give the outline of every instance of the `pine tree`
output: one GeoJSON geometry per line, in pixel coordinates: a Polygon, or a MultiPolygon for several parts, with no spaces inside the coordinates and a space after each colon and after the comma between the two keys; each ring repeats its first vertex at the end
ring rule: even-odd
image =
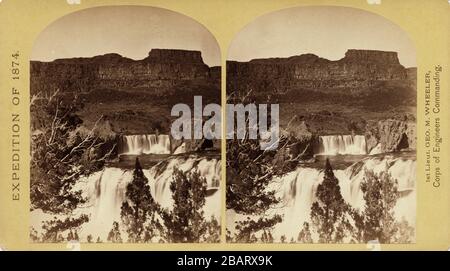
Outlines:
{"type": "Polygon", "coordinates": [[[256,237],[255,233],[262,230],[263,232],[261,236],[261,241],[264,242],[264,232],[268,233],[266,241],[272,244],[273,238],[271,232],[274,227],[277,223],[281,223],[282,219],[280,215],[276,215],[271,218],[267,218],[261,217],[258,219],[252,219],[249,217],[245,220],[237,222],[236,228],[237,232],[233,239],[234,242],[245,243],[253,243],[259,241],[256,237]]]}
{"type": "MultiPolygon", "coordinates": [[[[59,242],[64,242],[65,240],[63,236],[61,235],[63,234],[59,234],[57,238],[56,242],[61,243],[59,242]]],[[[68,239],[67,241],[69,241],[68,239]]]]}
{"type": "MultiPolygon", "coordinates": [[[[279,146],[277,150],[261,150],[260,140],[250,139],[247,130],[244,138],[240,139],[235,138],[227,141],[227,165],[226,208],[231,209],[237,213],[243,215],[249,216],[257,218],[253,220],[246,220],[239,222],[235,226],[235,234],[227,239],[230,242],[251,242],[253,234],[260,236],[264,230],[269,231],[278,223],[282,222],[282,217],[278,215],[272,215],[267,212],[281,202],[276,195],[274,190],[267,189],[274,177],[279,176],[296,167],[298,163],[292,163],[282,158],[287,154],[286,148],[288,141],[284,135],[279,138],[279,146]]],[[[247,105],[255,103],[255,98],[250,91],[235,91],[228,98],[230,104],[242,104],[247,105]]],[[[245,123],[249,125],[249,119],[246,115],[245,123]]],[[[271,117],[269,113],[268,120],[271,117]]]]}
{"type": "MultiPolygon", "coordinates": [[[[81,191],[73,189],[79,179],[101,169],[106,161],[115,150],[114,138],[105,139],[98,136],[97,121],[90,130],[83,126],[83,122],[78,113],[82,106],[77,94],[61,93],[57,90],[49,94],[45,89],[32,95],[30,103],[31,143],[30,176],[30,202],[32,210],[39,209],[47,213],[56,214],[60,217],[64,216],[68,219],[56,219],[44,222],[46,232],[42,237],[42,242],[61,242],[60,232],[65,231],[64,227],[74,221],[86,223],[88,221],[87,216],[82,215],[77,218],[73,218],[73,211],[81,204],[86,202],[81,191]]],[[[71,241],[75,238],[72,232],[71,241]]]]}
{"type": "Polygon", "coordinates": [[[74,240],[74,238],[72,230],[70,230],[66,239],[68,240],[66,241],[70,241],[74,240]]]}
{"type": "Polygon", "coordinates": [[[355,213],[354,216],[355,223],[359,233],[358,236],[360,242],[367,242],[373,240],[377,240],[381,243],[410,242],[410,238],[413,236],[414,230],[406,221],[396,222],[393,210],[399,197],[398,186],[397,180],[393,179],[389,173],[385,172],[381,172],[377,174],[370,170],[366,170],[364,178],[361,184],[361,189],[364,193],[363,196],[365,203],[363,214],[355,213]]]}
{"type": "Polygon", "coordinates": [[[161,228],[158,222],[155,218],[155,215],[158,211],[159,207],[152,197],[150,191],[150,187],[148,183],[148,180],[145,176],[138,158],[136,158],[135,168],[133,174],[133,180],[127,185],[126,192],[126,196],[127,200],[122,204],[121,211],[121,215],[122,221],[128,235],[128,241],[136,243],[141,242],[149,242],[157,234],[152,230],[161,228]]]}
{"type": "Polygon", "coordinates": [[[210,220],[211,221],[206,222],[207,224],[207,231],[205,237],[203,238],[204,242],[209,243],[216,243],[220,242],[220,237],[221,227],[219,222],[213,215],[210,220]]]}
{"type": "Polygon", "coordinates": [[[45,221],[43,223],[42,228],[44,232],[42,235],[42,242],[60,242],[60,237],[63,232],[69,231],[67,237],[67,241],[74,240],[73,230],[80,228],[82,224],[86,223],[89,219],[87,215],[84,214],[79,217],[69,217],[63,220],[55,218],[53,220],[45,221]]]}
{"type": "Polygon", "coordinates": [[[258,141],[249,139],[239,140],[235,139],[227,142],[227,160],[227,174],[230,181],[226,187],[227,208],[235,211],[236,213],[251,216],[258,216],[258,219],[240,221],[235,225],[236,233],[231,239],[232,242],[250,242],[252,234],[260,232],[264,230],[269,230],[282,221],[282,217],[278,215],[268,216],[267,211],[278,204],[279,200],[276,196],[274,190],[270,191],[266,188],[277,174],[271,164],[275,152],[261,150],[258,141]]]}
{"type": "Polygon", "coordinates": [[[338,180],[334,174],[329,160],[327,158],[325,166],[323,183],[319,184],[316,193],[317,201],[312,204],[311,211],[311,219],[312,225],[318,234],[320,243],[339,243],[343,242],[348,233],[352,231],[352,227],[348,219],[351,208],[344,200],[341,194],[338,180]]]}
{"type": "Polygon", "coordinates": [[[76,94],[72,97],[68,97],[69,94],[65,92],[66,99],[59,91],[45,95],[45,91],[32,95],[30,104],[31,118],[31,133],[30,190],[31,209],[41,209],[46,212],[65,215],[72,211],[81,203],[85,203],[86,199],[82,197],[81,191],[74,191],[73,186],[82,176],[86,176],[93,172],[97,171],[103,167],[106,159],[110,157],[116,147],[108,148],[113,139],[105,139],[97,135],[97,121],[90,130],[83,126],[83,122],[77,113],[82,105],[76,94]]]}
{"type": "Polygon", "coordinates": [[[298,236],[297,241],[301,243],[313,243],[312,235],[310,229],[309,223],[305,222],[304,222],[303,226],[298,236]]]}
{"type": "Polygon", "coordinates": [[[170,189],[172,193],[173,205],[173,209],[169,210],[165,209],[160,212],[164,225],[164,236],[167,242],[175,243],[186,242],[190,243],[207,242],[218,242],[220,234],[220,227],[217,220],[213,219],[210,221],[205,220],[203,208],[205,201],[207,184],[205,179],[196,171],[189,173],[185,173],[175,167],[173,175],[173,180],[170,185],[170,189]]]}
{"type": "Polygon", "coordinates": [[[115,243],[122,243],[121,232],[120,234],[119,223],[115,221],[113,223],[113,227],[109,233],[107,239],[107,241],[115,243]]]}

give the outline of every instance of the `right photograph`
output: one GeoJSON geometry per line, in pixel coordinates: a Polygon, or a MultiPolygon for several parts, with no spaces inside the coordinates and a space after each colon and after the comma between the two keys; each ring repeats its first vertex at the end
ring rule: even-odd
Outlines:
{"type": "Polygon", "coordinates": [[[312,6],[285,9],[258,17],[237,33],[228,50],[226,79],[227,103],[233,105],[227,107],[226,212],[227,242],[236,243],[367,243],[372,244],[399,243],[415,243],[416,214],[416,129],[417,69],[415,47],[406,33],[394,22],[376,14],[353,8],[326,6],[312,6]],[[267,144],[268,134],[272,141],[267,144]]]}

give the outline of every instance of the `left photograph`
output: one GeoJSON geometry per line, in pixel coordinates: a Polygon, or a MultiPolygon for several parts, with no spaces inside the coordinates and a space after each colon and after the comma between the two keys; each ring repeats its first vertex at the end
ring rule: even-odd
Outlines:
{"type": "MultiPolygon", "coordinates": [[[[215,38],[204,26],[187,16],[164,9],[139,6],[113,6],[87,9],[67,15],[53,22],[37,36],[30,58],[30,134],[31,138],[30,183],[30,243],[64,243],[74,241],[90,243],[209,243],[220,242],[221,222],[221,181],[220,140],[195,137],[178,139],[171,134],[172,124],[181,117],[173,113],[173,105],[182,104],[187,108],[194,108],[194,97],[200,96],[203,104],[220,104],[221,69],[220,50],[215,38]]],[[[194,114],[187,119],[195,124],[194,114]]]]}

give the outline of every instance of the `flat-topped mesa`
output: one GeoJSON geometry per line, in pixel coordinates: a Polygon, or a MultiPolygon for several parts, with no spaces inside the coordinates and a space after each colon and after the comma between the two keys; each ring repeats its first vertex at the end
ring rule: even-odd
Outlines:
{"type": "Polygon", "coordinates": [[[345,57],[342,60],[350,62],[363,62],[378,63],[389,64],[400,65],[397,52],[386,51],[372,50],[366,50],[350,49],[345,53],[345,57]]]}
{"type": "Polygon", "coordinates": [[[330,62],[331,61],[326,59],[318,57],[317,55],[308,53],[309,54],[305,54],[293,56],[285,58],[269,58],[257,59],[253,59],[248,63],[257,64],[310,64],[325,64],[330,62]]]}
{"type": "MultiPolygon", "coordinates": [[[[107,53],[109,54],[100,55],[92,57],[81,57],[69,58],[55,59],[54,61],[50,62],[45,62],[43,63],[64,64],[107,64],[126,63],[133,62],[133,60],[129,58],[124,57],[119,54],[115,53],[107,53]]],[[[32,63],[36,63],[38,61],[32,61],[32,63]]]]}
{"type": "Polygon", "coordinates": [[[135,60],[113,53],[91,57],[84,57],[59,59],[49,62],[31,61],[31,91],[34,93],[46,88],[58,88],[64,91],[77,91],[81,89],[86,91],[94,89],[111,89],[115,90],[132,89],[158,89],[161,93],[162,89],[174,89],[177,85],[185,89],[192,81],[192,86],[201,84],[216,89],[220,84],[220,68],[210,68],[203,61],[201,51],[194,51],[174,49],[152,49],[146,58],[139,60],[135,60]]]}
{"type": "Polygon", "coordinates": [[[145,61],[153,63],[183,63],[196,64],[200,64],[204,65],[204,63],[200,51],[183,50],[173,49],[152,49],[149,53],[145,61]]]}
{"type": "Polygon", "coordinates": [[[383,84],[397,84],[411,86],[415,85],[412,71],[408,74],[406,68],[400,64],[397,53],[373,50],[365,50],[349,49],[344,57],[338,60],[329,60],[313,54],[305,54],[282,58],[255,59],[247,62],[227,61],[227,89],[235,89],[250,88],[262,92],[272,92],[278,89],[285,91],[296,89],[307,90],[348,89],[360,92],[372,87],[379,87],[383,84]]]}

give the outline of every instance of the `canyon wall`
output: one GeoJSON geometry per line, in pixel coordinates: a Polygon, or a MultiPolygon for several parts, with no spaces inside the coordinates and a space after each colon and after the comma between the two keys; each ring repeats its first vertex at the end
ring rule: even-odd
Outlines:
{"type": "Polygon", "coordinates": [[[37,92],[54,88],[58,88],[62,91],[78,91],[83,92],[95,89],[142,89],[155,88],[159,91],[188,83],[194,83],[204,85],[220,85],[220,68],[216,67],[209,68],[202,60],[201,52],[195,51],[164,49],[152,49],[147,57],[141,60],[133,60],[117,54],[109,54],[87,58],[58,59],[50,62],[31,61],[31,92],[37,92]]]}
{"type": "Polygon", "coordinates": [[[286,91],[293,88],[317,90],[347,88],[361,90],[376,86],[383,82],[392,82],[408,85],[410,80],[415,80],[413,76],[414,70],[409,70],[401,65],[396,52],[389,52],[370,50],[359,50],[351,49],[346,52],[345,57],[336,61],[328,60],[312,54],[306,54],[284,58],[255,59],[248,62],[227,61],[227,85],[228,91],[240,90],[244,88],[274,93],[286,91]]]}

